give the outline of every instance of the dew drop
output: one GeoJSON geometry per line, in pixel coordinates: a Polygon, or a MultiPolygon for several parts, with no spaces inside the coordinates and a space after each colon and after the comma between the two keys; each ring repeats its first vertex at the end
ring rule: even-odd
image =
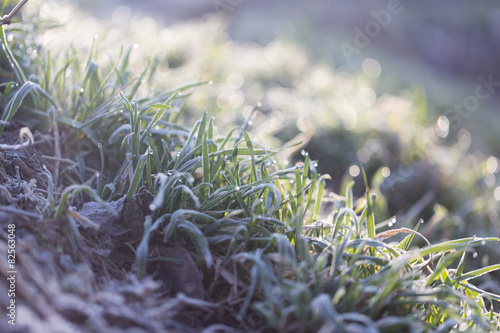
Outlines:
{"type": "Polygon", "coordinates": [[[208,85],[213,85],[214,83],[211,79],[208,83],[208,85]]]}
{"type": "Polygon", "coordinates": [[[483,241],[482,239],[481,244],[483,247],[486,243],[486,241],[484,240],[483,241]]]}
{"type": "Polygon", "coordinates": [[[239,191],[240,189],[239,185],[238,187],[237,185],[235,188],[236,191],[239,191]]]}
{"type": "Polygon", "coordinates": [[[79,91],[81,92],[79,93],[84,93],[85,89],[83,88],[82,87],[79,91]]]}
{"type": "Polygon", "coordinates": [[[259,108],[262,107],[262,103],[260,102],[259,102],[255,105],[259,108]]]}
{"type": "Polygon", "coordinates": [[[150,204],[149,207],[150,210],[153,211],[157,208],[156,207],[154,204],[150,204]]]}
{"type": "Polygon", "coordinates": [[[472,258],[477,258],[478,254],[477,252],[474,252],[472,256],[474,257],[472,258]]]}
{"type": "Polygon", "coordinates": [[[296,181],[292,179],[291,181],[290,179],[290,184],[294,184],[295,182],[296,181]]]}
{"type": "Polygon", "coordinates": [[[301,155],[304,156],[306,156],[306,152],[303,148],[301,151],[301,155]]]}

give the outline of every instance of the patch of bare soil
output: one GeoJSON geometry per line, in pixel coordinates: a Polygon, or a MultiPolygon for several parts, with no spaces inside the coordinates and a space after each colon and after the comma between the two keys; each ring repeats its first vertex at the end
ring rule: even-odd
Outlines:
{"type": "Polygon", "coordinates": [[[130,200],[119,199],[104,207],[80,195],[74,198],[68,208],[73,220],[66,217],[57,219],[51,218],[59,203],[49,200],[52,191],[56,198],[64,188],[53,184],[51,175],[57,173],[55,161],[43,156],[53,156],[54,147],[51,137],[35,133],[33,144],[19,149],[8,148],[19,144],[19,126],[7,127],[0,140],[0,225],[2,229],[0,236],[0,275],[0,303],[4,313],[0,325],[0,332],[32,332],[36,333],[77,332],[235,332],[240,324],[230,320],[235,317],[225,302],[219,303],[209,302],[205,293],[207,281],[202,280],[196,252],[186,250],[181,239],[175,247],[153,246],[151,256],[170,260],[157,260],[148,266],[148,276],[138,281],[134,273],[135,257],[134,250],[143,233],[144,207],[149,207],[152,196],[144,190],[130,200]],[[15,304],[14,311],[7,309],[11,304],[15,304]],[[14,255],[7,259],[9,248],[14,255]]]}

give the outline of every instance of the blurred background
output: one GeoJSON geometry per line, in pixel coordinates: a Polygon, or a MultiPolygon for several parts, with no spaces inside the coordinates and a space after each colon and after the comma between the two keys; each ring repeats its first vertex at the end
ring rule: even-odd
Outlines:
{"type": "MultiPolygon", "coordinates": [[[[359,196],[365,191],[359,168],[362,163],[368,175],[370,188],[376,195],[378,221],[394,218],[390,223],[413,228],[421,217],[426,221],[421,231],[432,240],[441,240],[459,236],[500,236],[499,208],[500,184],[498,180],[500,148],[500,114],[497,107],[500,96],[500,8],[492,1],[404,1],[262,0],[120,1],[116,0],[44,1],[31,0],[23,15],[38,11],[47,17],[55,18],[62,27],[43,35],[42,47],[56,50],[69,46],[86,49],[96,42],[104,63],[122,45],[133,48],[132,60],[140,74],[149,58],[155,75],[144,94],[174,88],[188,81],[211,80],[214,84],[200,87],[179,107],[187,125],[192,125],[204,109],[215,117],[221,134],[248,119],[251,135],[270,149],[299,141],[303,144],[280,155],[286,165],[296,163],[307,153],[317,162],[318,172],[332,175],[329,188],[341,195],[349,181],[355,180],[355,193],[359,196]],[[255,114],[250,111],[258,103],[262,104],[255,114]]],[[[499,249],[486,249],[482,260],[496,262],[500,256],[499,249]]]]}

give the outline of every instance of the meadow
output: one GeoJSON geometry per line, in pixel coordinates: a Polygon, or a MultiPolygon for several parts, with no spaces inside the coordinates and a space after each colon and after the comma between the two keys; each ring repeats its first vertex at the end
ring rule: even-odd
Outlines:
{"type": "MultiPolygon", "coordinates": [[[[168,27],[154,26],[131,15],[129,25],[117,27],[51,1],[32,1],[11,24],[0,27],[3,52],[0,56],[0,187],[1,253],[9,252],[9,230],[16,230],[15,326],[3,319],[0,326],[4,332],[239,332],[489,332],[500,331],[498,271],[500,267],[498,216],[499,187],[495,187],[499,158],[471,149],[472,133],[459,127],[450,115],[436,114],[421,86],[386,94],[377,76],[377,61],[369,58],[364,72],[348,72],[312,58],[299,42],[279,37],[266,45],[234,42],[225,31],[224,20],[217,15],[168,27]]],[[[11,299],[7,280],[10,262],[1,260],[0,302],[5,309],[11,299]]],[[[6,14],[12,6],[5,0],[2,10],[6,14]]]]}

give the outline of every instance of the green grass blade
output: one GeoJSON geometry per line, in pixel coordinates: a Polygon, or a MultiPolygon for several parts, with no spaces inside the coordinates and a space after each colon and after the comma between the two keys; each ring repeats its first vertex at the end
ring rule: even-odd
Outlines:
{"type": "Polygon", "coordinates": [[[468,280],[476,278],[488,273],[498,270],[500,270],[500,264],[495,264],[497,265],[492,265],[475,270],[461,275],[454,279],[454,282],[468,281],[468,280]]]}
{"type": "Polygon", "coordinates": [[[0,26],[0,38],[2,43],[2,47],[18,81],[20,84],[24,85],[27,80],[26,76],[22,68],[17,61],[9,46],[5,35],[4,26],[0,26]]]}
{"type": "Polygon", "coordinates": [[[492,237],[486,238],[473,237],[465,238],[454,240],[444,242],[416,251],[419,255],[424,256],[434,253],[443,252],[441,251],[457,250],[469,246],[475,246],[484,244],[486,242],[499,242],[500,240],[499,238],[492,237]]]}
{"type": "Polygon", "coordinates": [[[135,169],[132,181],[129,188],[125,198],[127,200],[132,198],[132,197],[135,193],[141,182],[145,164],[149,154],[147,153],[146,153],[142,155],[141,156],[135,169]]]}

